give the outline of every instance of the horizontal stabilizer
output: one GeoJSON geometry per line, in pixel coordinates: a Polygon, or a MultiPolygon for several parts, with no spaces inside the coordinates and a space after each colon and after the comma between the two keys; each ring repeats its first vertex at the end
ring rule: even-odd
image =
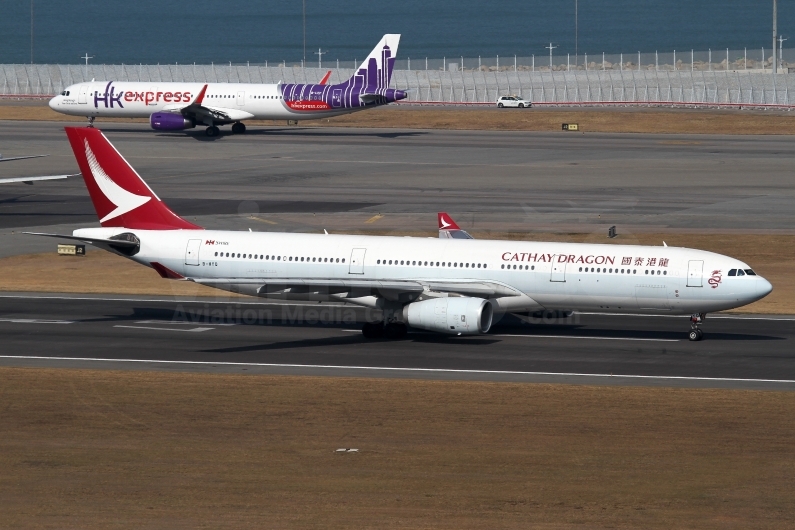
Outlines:
{"type": "Polygon", "coordinates": [[[140,247],[140,243],[136,238],[124,239],[107,239],[91,238],[69,235],[46,233],[23,232],[23,234],[55,238],[83,242],[104,250],[123,255],[128,256],[135,254],[140,247]]]}
{"type": "Polygon", "coordinates": [[[34,181],[41,181],[50,180],[65,179],[71,177],[80,176],[80,172],[79,174],[63,175],[44,176],[28,177],[17,177],[0,179],[0,184],[5,183],[12,183],[16,182],[31,183],[34,181]]]}

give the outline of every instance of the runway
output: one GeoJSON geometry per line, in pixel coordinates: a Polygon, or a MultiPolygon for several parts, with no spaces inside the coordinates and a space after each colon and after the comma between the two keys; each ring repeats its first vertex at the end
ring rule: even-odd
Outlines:
{"type": "Polygon", "coordinates": [[[451,337],[417,331],[400,341],[367,341],[359,331],[362,321],[376,317],[363,309],[339,304],[283,305],[256,301],[189,300],[123,297],[7,294],[0,297],[0,342],[4,345],[0,365],[15,366],[152,370],[185,370],[218,373],[266,373],[307,375],[594,384],[795,390],[795,327],[791,318],[720,315],[705,321],[705,341],[694,343],[687,341],[688,317],[616,316],[576,314],[566,319],[535,319],[531,324],[505,320],[485,336],[451,337]]]}
{"type": "MultiPolygon", "coordinates": [[[[160,196],[177,211],[204,226],[222,229],[302,231],[341,230],[434,230],[436,211],[450,211],[464,229],[528,232],[556,231],[603,234],[613,224],[626,236],[636,231],[694,231],[793,232],[795,228],[795,191],[791,185],[795,145],[787,136],[642,135],[332,128],[252,126],[247,134],[208,138],[200,131],[165,133],[150,130],[146,124],[103,124],[103,131],[160,196]]],[[[82,181],[77,179],[0,186],[0,234],[7,235],[0,256],[52,249],[49,243],[10,234],[24,228],[68,230],[96,222],[82,181]]],[[[0,122],[0,151],[6,156],[49,153],[50,157],[0,164],[0,177],[77,172],[76,164],[63,132],[63,122],[0,122]]]]}

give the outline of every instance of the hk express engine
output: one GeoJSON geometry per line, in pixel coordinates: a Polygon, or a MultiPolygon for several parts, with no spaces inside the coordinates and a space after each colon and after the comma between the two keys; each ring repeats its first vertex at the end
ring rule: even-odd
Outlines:
{"type": "Polygon", "coordinates": [[[150,125],[152,129],[159,130],[164,130],[168,131],[173,130],[182,130],[196,127],[196,124],[194,120],[187,118],[180,114],[159,112],[160,113],[153,113],[150,117],[150,125]]]}

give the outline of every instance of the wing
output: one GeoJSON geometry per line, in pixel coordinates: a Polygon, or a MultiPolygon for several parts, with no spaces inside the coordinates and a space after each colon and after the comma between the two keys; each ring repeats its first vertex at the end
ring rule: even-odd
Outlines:
{"type": "Polygon", "coordinates": [[[50,155],[33,155],[21,156],[17,157],[5,158],[1,155],[0,156],[0,162],[4,162],[8,161],[19,160],[34,158],[37,158],[49,156],[50,155]]]}
{"type": "Polygon", "coordinates": [[[79,173],[72,175],[60,175],[48,176],[26,177],[17,177],[0,179],[0,184],[7,183],[22,182],[28,184],[32,184],[33,181],[41,181],[48,180],[65,179],[71,177],[79,176],[79,173]]]}
{"type": "Polygon", "coordinates": [[[471,282],[461,281],[454,282],[417,280],[377,280],[355,279],[304,279],[282,278],[251,279],[237,278],[189,278],[188,280],[201,284],[226,290],[237,291],[236,287],[244,288],[248,291],[253,291],[262,296],[274,294],[314,294],[333,295],[353,299],[368,296],[380,297],[390,301],[410,302],[422,296],[432,297],[444,295],[456,295],[483,298],[498,298],[522,295],[519,291],[501,284],[475,281],[471,282]]]}
{"type": "Polygon", "coordinates": [[[174,104],[164,106],[162,112],[178,113],[189,118],[206,117],[216,121],[220,121],[233,122],[253,118],[254,114],[238,109],[220,108],[207,105],[203,102],[208,85],[206,83],[201,91],[192,102],[187,105],[174,104]]]}

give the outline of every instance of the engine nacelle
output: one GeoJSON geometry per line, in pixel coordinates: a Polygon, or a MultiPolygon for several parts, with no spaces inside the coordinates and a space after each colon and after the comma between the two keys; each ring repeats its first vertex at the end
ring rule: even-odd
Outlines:
{"type": "Polygon", "coordinates": [[[180,114],[168,113],[159,112],[161,113],[153,113],[150,117],[150,127],[156,130],[182,130],[195,127],[195,123],[193,120],[186,118],[180,114]]]}
{"type": "Polygon", "coordinates": [[[411,327],[432,331],[450,334],[478,334],[488,332],[492,324],[493,310],[491,302],[484,299],[468,297],[445,297],[411,303],[404,307],[403,313],[404,319],[411,327]]]}

